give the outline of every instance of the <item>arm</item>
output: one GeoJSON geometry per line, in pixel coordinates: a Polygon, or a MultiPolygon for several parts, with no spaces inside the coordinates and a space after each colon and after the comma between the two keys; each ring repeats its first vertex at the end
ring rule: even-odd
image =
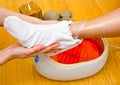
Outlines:
{"type": "MultiPolygon", "coordinates": [[[[104,37],[119,37],[120,35],[120,8],[116,10],[105,15],[98,18],[92,20],[88,20],[84,28],[79,33],[79,38],[84,38],[99,37],[97,38],[104,37]]],[[[73,32],[73,36],[75,33],[79,28],[79,26],[81,22],[76,22],[72,24],[71,25],[71,31],[73,32]]]]}
{"type": "Polygon", "coordinates": [[[0,25],[3,25],[4,21],[4,19],[8,16],[15,16],[19,17],[24,20],[31,23],[34,23],[39,24],[37,23],[42,24],[47,24],[58,23],[59,21],[54,20],[48,21],[44,21],[37,18],[25,15],[11,11],[7,9],[0,7],[0,25]]]}

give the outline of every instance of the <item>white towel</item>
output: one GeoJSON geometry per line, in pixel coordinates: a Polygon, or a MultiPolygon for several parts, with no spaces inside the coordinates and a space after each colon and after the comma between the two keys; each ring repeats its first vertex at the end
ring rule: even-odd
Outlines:
{"type": "Polygon", "coordinates": [[[15,16],[9,16],[5,18],[4,23],[4,27],[8,33],[9,33],[19,41],[19,43],[28,48],[30,48],[38,44],[46,44],[44,45],[48,46],[56,42],[60,42],[60,46],[57,48],[61,48],[62,50],[56,53],[50,53],[48,54],[49,56],[54,55],[58,53],[62,52],[71,48],[79,44],[80,42],[81,44],[81,40],[79,39],[73,38],[71,33],[70,29],[69,24],[73,23],[70,21],[60,21],[59,23],[55,24],[47,24],[49,25],[41,24],[32,24],[25,21],[15,16]]]}

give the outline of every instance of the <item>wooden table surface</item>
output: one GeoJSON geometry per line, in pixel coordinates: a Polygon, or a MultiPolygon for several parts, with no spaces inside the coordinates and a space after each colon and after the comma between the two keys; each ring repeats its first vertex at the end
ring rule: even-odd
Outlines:
{"type": "MultiPolygon", "coordinates": [[[[51,80],[46,78],[42,76],[37,73],[34,67],[33,60],[33,58],[25,59],[16,59],[9,62],[0,67],[0,85],[120,85],[120,49],[114,48],[110,46],[109,49],[109,54],[108,59],[105,65],[101,71],[94,75],[87,78],[82,79],[73,81],[63,82],[51,80]]],[[[111,11],[120,7],[120,0],[33,0],[41,7],[43,14],[48,10],[51,9],[57,10],[55,11],[59,12],[60,10],[67,9],[71,10],[73,14],[72,18],[76,21],[87,20],[95,18],[107,13],[111,11]]],[[[18,8],[23,4],[27,3],[30,0],[0,0],[0,6],[7,8],[16,12],[19,12],[18,8]]],[[[6,47],[11,44],[18,42],[4,30],[3,27],[0,27],[0,50],[4,49],[6,47]]],[[[120,38],[118,37],[116,38],[107,38],[109,44],[120,46],[120,38]]]]}

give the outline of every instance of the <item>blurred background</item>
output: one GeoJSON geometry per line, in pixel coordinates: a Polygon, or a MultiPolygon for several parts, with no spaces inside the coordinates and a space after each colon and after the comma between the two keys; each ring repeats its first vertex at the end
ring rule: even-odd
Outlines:
{"type": "MultiPolygon", "coordinates": [[[[109,54],[107,62],[102,70],[96,74],[90,77],[74,81],[64,82],[50,80],[42,76],[37,73],[34,67],[33,60],[33,58],[23,59],[17,59],[13,60],[2,66],[0,66],[0,85],[54,85],[52,84],[57,85],[120,85],[120,80],[119,82],[120,76],[120,49],[114,48],[110,46],[109,49],[109,54]]],[[[76,21],[89,20],[95,18],[96,18],[112,11],[120,7],[120,0],[33,0],[41,9],[43,14],[48,10],[55,10],[58,12],[62,11],[60,10],[69,9],[72,13],[72,19],[74,19],[76,21]]],[[[0,0],[0,6],[16,12],[19,12],[19,7],[29,2],[31,0],[0,0]]],[[[1,50],[10,45],[17,42],[14,38],[5,31],[3,27],[0,27],[0,50],[1,50]]],[[[109,44],[117,46],[120,46],[120,38],[118,37],[114,38],[107,38],[109,44]]]]}

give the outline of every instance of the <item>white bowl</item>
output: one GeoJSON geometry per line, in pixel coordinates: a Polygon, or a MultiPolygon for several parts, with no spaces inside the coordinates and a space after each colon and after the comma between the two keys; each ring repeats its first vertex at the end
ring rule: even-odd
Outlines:
{"type": "Polygon", "coordinates": [[[42,75],[45,77],[49,78],[50,79],[63,81],[74,80],[83,78],[88,77],[95,74],[101,70],[105,63],[107,59],[108,53],[108,45],[105,39],[101,39],[104,47],[104,49],[101,55],[95,59],[89,61],[81,62],[73,64],[62,64],[57,62],[53,60],[48,56],[42,55],[40,55],[36,57],[34,62],[36,70],[42,75]]]}

